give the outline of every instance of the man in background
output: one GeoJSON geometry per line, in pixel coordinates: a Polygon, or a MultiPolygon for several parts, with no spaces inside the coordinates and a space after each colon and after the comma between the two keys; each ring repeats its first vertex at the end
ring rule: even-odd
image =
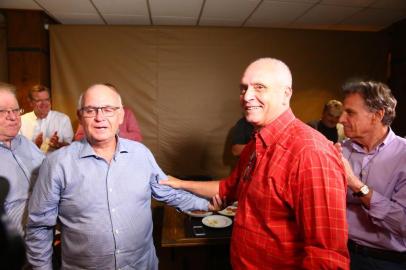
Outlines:
{"type": "Polygon", "coordinates": [[[20,116],[23,111],[19,106],[15,93],[15,86],[1,82],[0,83],[0,175],[8,179],[9,185],[9,190],[8,194],[5,198],[4,205],[5,214],[11,225],[11,229],[17,231],[19,235],[23,236],[27,217],[27,205],[30,193],[38,175],[38,170],[44,158],[44,154],[31,142],[23,136],[18,134],[21,124],[21,118],[20,116]]]}
{"type": "Polygon", "coordinates": [[[292,93],[292,79],[290,69],[278,59],[264,58],[253,62],[246,69],[240,83],[240,102],[248,122],[252,124],[257,131],[254,137],[244,149],[240,157],[238,164],[229,177],[218,181],[182,181],[172,177],[160,183],[183,189],[208,198],[218,194],[228,202],[238,201],[238,210],[235,216],[231,242],[230,260],[234,270],[257,269],[348,269],[347,228],[345,205],[346,182],[343,165],[338,152],[326,138],[296,118],[290,108],[290,101],[292,93]]]}
{"type": "Polygon", "coordinates": [[[340,118],[345,134],[349,139],[342,144],[342,148],[346,170],[348,176],[347,213],[349,228],[349,249],[351,257],[351,270],[395,270],[406,269],[406,139],[399,137],[391,130],[390,125],[395,117],[396,100],[388,87],[382,83],[370,81],[350,82],[343,87],[344,97],[344,111],[340,118]]]}
{"type": "Polygon", "coordinates": [[[121,99],[115,88],[105,84],[96,84],[87,89],[79,98],[77,115],[86,135],[86,140],[77,141],[47,157],[43,164],[29,204],[29,216],[26,240],[28,260],[34,269],[51,269],[51,263],[53,228],[59,219],[61,226],[62,269],[139,269],[158,270],[158,263],[152,238],[152,229],[151,196],[159,201],[163,201],[182,210],[213,210],[214,206],[209,204],[207,200],[195,196],[185,191],[177,190],[159,184],[158,181],[167,178],[157,164],[151,152],[142,143],[120,138],[117,133],[124,116],[121,99]]]}
{"type": "Polygon", "coordinates": [[[309,125],[323,134],[326,138],[335,143],[343,140],[344,138],[343,134],[342,125],[338,123],[339,118],[342,112],[342,102],[335,100],[329,100],[324,106],[321,118],[322,119],[309,122],[308,125],[309,125]]]}
{"type": "Polygon", "coordinates": [[[251,139],[253,135],[254,129],[254,128],[251,124],[246,121],[245,117],[243,117],[239,120],[238,120],[233,129],[232,143],[232,147],[231,150],[233,155],[237,157],[239,157],[242,151],[246,145],[251,139]]]}
{"type": "Polygon", "coordinates": [[[29,95],[30,104],[34,111],[24,114],[21,118],[22,124],[20,133],[31,140],[45,153],[58,149],[71,143],[73,136],[73,129],[69,117],[63,113],[51,110],[51,105],[50,90],[46,86],[40,85],[35,85],[29,90],[29,95]]]}

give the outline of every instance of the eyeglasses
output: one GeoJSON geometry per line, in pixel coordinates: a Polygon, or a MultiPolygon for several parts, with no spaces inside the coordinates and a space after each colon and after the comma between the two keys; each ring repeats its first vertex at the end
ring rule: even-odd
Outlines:
{"type": "Polygon", "coordinates": [[[251,155],[248,163],[245,169],[244,168],[243,176],[243,180],[245,181],[249,181],[251,179],[253,172],[255,168],[256,162],[256,152],[254,151],[251,155]]]}
{"type": "Polygon", "coordinates": [[[35,103],[46,103],[50,102],[50,98],[45,98],[47,99],[33,99],[31,100],[35,103]]]}
{"type": "Polygon", "coordinates": [[[18,108],[14,109],[4,109],[0,110],[0,115],[1,117],[5,117],[9,115],[9,114],[13,114],[15,116],[19,116],[24,113],[24,110],[21,108],[18,108]]]}
{"type": "Polygon", "coordinates": [[[90,107],[85,107],[80,109],[81,115],[86,118],[89,118],[96,117],[97,114],[99,110],[102,112],[103,116],[107,117],[111,117],[114,116],[116,111],[122,107],[106,106],[98,107],[94,107],[88,106],[90,107]]]}

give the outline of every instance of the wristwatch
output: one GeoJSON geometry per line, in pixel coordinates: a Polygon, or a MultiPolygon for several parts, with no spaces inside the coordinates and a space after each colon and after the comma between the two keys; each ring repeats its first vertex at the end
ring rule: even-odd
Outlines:
{"type": "Polygon", "coordinates": [[[358,197],[363,197],[369,194],[370,190],[368,186],[367,185],[363,185],[360,189],[360,191],[356,192],[353,193],[353,196],[358,197]]]}

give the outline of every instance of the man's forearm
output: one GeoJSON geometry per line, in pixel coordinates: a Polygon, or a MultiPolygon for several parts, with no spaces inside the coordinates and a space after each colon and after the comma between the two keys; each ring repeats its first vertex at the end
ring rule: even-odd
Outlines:
{"type": "Polygon", "coordinates": [[[180,184],[180,188],[186,190],[195,194],[209,199],[219,193],[219,182],[221,181],[181,181],[180,184]]]}

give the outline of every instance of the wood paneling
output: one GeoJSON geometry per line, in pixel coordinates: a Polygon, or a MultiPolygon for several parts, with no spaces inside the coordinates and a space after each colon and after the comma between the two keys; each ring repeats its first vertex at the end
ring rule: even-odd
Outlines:
{"type": "Polygon", "coordinates": [[[44,25],[50,21],[47,16],[41,11],[5,10],[6,20],[7,42],[8,77],[8,81],[17,87],[17,94],[21,107],[27,111],[31,110],[27,100],[29,88],[34,85],[40,83],[49,86],[50,82],[49,45],[49,34],[44,25]]]}

